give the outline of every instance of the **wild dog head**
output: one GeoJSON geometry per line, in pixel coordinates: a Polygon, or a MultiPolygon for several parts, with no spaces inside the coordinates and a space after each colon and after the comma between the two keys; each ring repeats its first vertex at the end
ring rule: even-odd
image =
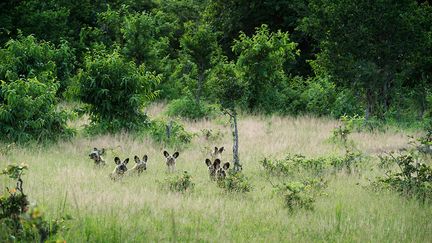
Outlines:
{"type": "Polygon", "coordinates": [[[230,163],[229,162],[225,163],[221,168],[221,160],[219,159],[215,159],[213,163],[212,163],[210,159],[206,159],[205,163],[206,163],[207,166],[209,171],[209,175],[211,179],[223,179],[225,178],[227,174],[227,170],[229,169],[230,165],[230,163]]]}
{"type": "Polygon", "coordinates": [[[125,159],[122,163],[119,157],[115,157],[114,160],[116,166],[114,170],[111,174],[111,179],[115,179],[113,180],[120,178],[128,169],[127,170],[127,165],[129,161],[129,158],[125,159]]]}
{"type": "Polygon", "coordinates": [[[217,171],[220,167],[220,163],[221,163],[220,159],[215,159],[212,163],[210,159],[206,159],[205,162],[207,166],[209,171],[209,175],[211,179],[216,179],[216,173],[217,171]]]}
{"type": "Polygon", "coordinates": [[[100,150],[99,150],[96,148],[94,148],[89,155],[90,159],[92,159],[94,161],[95,165],[105,165],[105,161],[102,156],[105,152],[105,149],[103,148],[100,150]]]}
{"type": "Polygon", "coordinates": [[[147,169],[147,164],[148,156],[146,155],[144,155],[142,159],[135,155],[134,159],[136,163],[135,166],[130,170],[135,171],[139,174],[143,172],[143,171],[147,169]]]}
{"type": "Polygon", "coordinates": [[[212,159],[221,159],[221,155],[224,150],[224,147],[219,147],[221,148],[215,147],[213,151],[212,150],[211,155],[212,159]]]}
{"type": "Polygon", "coordinates": [[[230,163],[228,162],[226,162],[223,166],[217,169],[216,173],[216,177],[218,180],[222,180],[225,179],[228,172],[229,166],[230,168],[230,163]]]}
{"type": "Polygon", "coordinates": [[[164,151],[163,154],[164,155],[166,159],[166,163],[168,167],[169,172],[170,171],[174,171],[175,169],[176,160],[179,155],[179,152],[175,152],[175,153],[171,155],[166,151],[164,151]]]}

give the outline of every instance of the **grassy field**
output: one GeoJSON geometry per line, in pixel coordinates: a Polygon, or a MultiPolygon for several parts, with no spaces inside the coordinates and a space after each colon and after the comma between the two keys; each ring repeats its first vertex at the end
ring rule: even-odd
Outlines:
{"type": "MultiPolygon", "coordinates": [[[[80,135],[72,140],[45,147],[17,147],[0,156],[0,167],[4,168],[7,163],[28,163],[30,169],[24,177],[24,187],[32,202],[37,202],[49,219],[69,213],[74,219],[68,223],[69,230],[60,235],[70,242],[150,242],[158,241],[203,242],[417,242],[432,242],[432,207],[403,198],[392,192],[375,193],[365,187],[378,175],[384,173],[377,168],[374,156],[383,151],[395,150],[406,146],[408,139],[406,133],[393,131],[378,134],[358,133],[351,135],[359,149],[372,158],[361,173],[349,175],[343,172],[326,175],[329,185],[325,190],[326,195],[319,197],[313,211],[301,210],[291,213],[285,208],[282,200],[275,194],[259,162],[263,157],[281,158],[288,153],[300,153],[311,157],[342,154],[342,149],[327,140],[338,123],[331,119],[277,117],[243,116],[240,120],[240,156],[245,174],[253,184],[253,191],[246,193],[228,193],[211,182],[204,162],[213,146],[225,146],[226,150],[222,156],[225,161],[231,159],[231,136],[226,118],[218,118],[213,121],[185,122],[186,129],[199,133],[202,128],[220,130],[224,136],[219,141],[209,142],[201,136],[195,137],[190,145],[180,149],[180,155],[177,161],[177,173],[189,172],[195,185],[194,190],[183,194],[170,192],[161,187],[168,175],[162,152],[165,148],[148,138],[127,134],[108,135],[90,138],[80,135]],[[133,163],[133,155],[143,156],[149,155],[148,169],[140,176],[130,176],[114,182],[107,176],[114,168],[113,157],[130,158],[129,168],[133,163]],[[96,169],[87,155],[93,147],[113,148],[104,156],[109,166],[96,169]]],[[[156,116],[164,106],[152,106],[148,112],[156,116]]],[[[10,182],[3,177],[0,181],[1,188],[10,182]]],[[[78,125],[86,122],[81,119],[73,124],[78,125]]],[[[176,148],[166,148],[171,154],[176,148]]]]}

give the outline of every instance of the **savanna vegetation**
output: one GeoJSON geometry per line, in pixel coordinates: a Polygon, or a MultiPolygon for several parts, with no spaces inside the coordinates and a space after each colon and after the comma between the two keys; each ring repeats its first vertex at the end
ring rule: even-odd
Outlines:
{"type": "Polygon", "coordinates": [[[432,71],[432,8],[429,1],[410,0],[348,1],[299,0],[293,1],[139,0],[76,1],[52,0],[7,0],[0,3],[0,209],[0,242],[64,242],[223,241],[365,242],[425,242],[432,239],[432,71]]]}

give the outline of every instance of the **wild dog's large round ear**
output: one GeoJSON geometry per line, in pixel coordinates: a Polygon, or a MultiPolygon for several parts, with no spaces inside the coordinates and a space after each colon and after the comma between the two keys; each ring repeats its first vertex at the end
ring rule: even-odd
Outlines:
{"type": "Polygon", "coordinates": [[[105,152],[105,148],[101,148],[103,149],[100,151],[99,150],[100,155],[103,155],[105,152]]]}
{"type": "Polygon", "coordinates": [[[223,169],[225,170],[229,169],[230,165],[230,163],[228,162],[223,165],[223,169]]]}
{"type": "Polygon", "coordinates": [[[215,161],[214,159],[213,166],[217,169],[220,167],[221,161],[220,159],[216,159],[215,161]]]}
{"type": "Polygon", "coordinates": [[[136,155],[134,157],[134,161],[137,163],[141,162],[140,161],[139,157],[136,155]]]}
{"type": "Polygon", "coordinates": [[[217,153],[218,151],[218,147],[215,147],[214,149],[214,153],[217,153]]]}
{"type": "Polygon", "coordinates": [[[179,152],[175,152],[173,155],[174,158],[177,158],[179,156],[179,152]]]}
{"type": "Polygon", "coordinates": [[[115,164],[119,165],[121,162],[121,161],[119,157],[116,157],[114,158],[115,164]]]}
{"type": "Polygon", "coordinates": [[[163,155],[166,157],[170,156],[168,155],[170,154],[166,151],[163,151],[163,155]]]}
{"type": "Polygon", "coordinates": [[[128,158],[124,160],[123,164],[127,164],[129,162],[129,158],[128,158]]]}
{"type": "Polygon", "coordinates": [[[224,147],[220,147],[219,149],[219,153],[222,153],[224,151],[224,147]]]}
{"type": "Polygon", "coordinates": [[[148,158],[148,156],[146,155],[143,156],[143,161],[146,162],[147,162],[148,158]]]}
{"type": "Polygon", "coordinates": [[[97,151],[99,150],[95,147],[94,146],[93,151],[97,151]]]}
{"type": "Polygon", "coordinates": [[[205,162],[207,166],[213,165],[212,164],[210,159],[206,159],[205,162]]]}

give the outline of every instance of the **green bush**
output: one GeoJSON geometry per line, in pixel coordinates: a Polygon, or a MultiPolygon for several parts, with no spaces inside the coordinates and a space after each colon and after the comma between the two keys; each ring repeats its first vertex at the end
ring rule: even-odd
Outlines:
{"type": "Polygon", "coordinates": [[[259,162],[264,167],[265,171],[273,175],[279,176],[283,176],[292,175],[295,173],[304,172],[309,172],[315,174],[320,174],[324,172],[329,166],[333,158],[329,157],[329,158],[324,157],[311,159],[299,154],[289,154],[283,159],[277,160],[273,160],[265,158],[259,162]]]}
{"type": "Polygon", "coordinates": [[[327,183],[321,179],[309,179],[300,182],[296,181],[280,184],[282,185],[275,185],[274,188],[277,194],[283,198],[285,206],[287,207],[290,212],[300,209],[313,210],[315,201],[318,196],[323,195],[322,190],[327,187],[327,183]]]}
{"type": "Polygon", "coordinates": [[[234,170],[230,170],[226,178],[217,180],[217,185],[221,188],[222,188],[229,192],[239,192],[241,193],[250,192],[253,188],[249,180],[243,173],[239,172],[235,172],[234,170]]]}
{"type": "Polygon", "coordinates": [[[0,80],[4,80],[6,82],[12,82],[18,79],[34,78],[37,77],[42,82],[52,82],[52,80],[58,81],[60,85],[57,91],[58,93],[62,93],[69,84],[69,82],[75,68],[75,56],[72,49],[67,42],[63,42],[57,47],[47,42],[38,42],[34,36],[30,35],[25,37],[21,35],[17,39],[8,41],[5,49],[0,49],[0,80]]]}
{"type": "Polygon", "coordinates": [[[156,97],[158,92],[155,90],[155,86],[159,83],[160,77],[154,74],[146,71],[143,66],[136,66],[134,62],[128,61],[116,50],[111,53],[102,50],[86,57],[84,64],[84,69],[80,71],[77,78],[79,87],[78,90],[78,95],[83,102],[89,105],[89,111],[91,120],[93,126],[103,132],[115,132],[122,129],[133,130],[140,128],[142,125],[147,124],[147,117],[140,111],[145,104],[156,97]]]}
{"type": "Polygon", "coordinates": [[[395,155],[391,153],[387,156],[383,156],[379,159],[385,161],[381,163],[387,163],[390,161],[397,165],[400,172],[388,171],[385,177],[380,177],[374,182],[375,186],[387,188],[394,190],[404,196],[416,198],[423,202],[432,202],[432,167],[422,161],[412,152],[405,154],[395,155]]]}
{"type": "Polygon", "coordinates": [[[202,101],[198,104],[192,99],[188,97],[185,97],[180,99],[174,100],[170,102],[167,108],[167,114],[170,116],[177,116],[192,119],[197,119],[206,118],[208,119],[214,117],[216,114],[217,110],[221,110],[215,105],[210,105],[206,102],[202,101]]]}
{"type": "Polygon", "coordinates": [[[330,115],[336,98],[335,84],[331,82],[326,78],[313,78],[315,79],[308,80],[306,84],[306,88],[301,95],[301,99],[302,99],[306,106],[306,111],[315,115],[330,115]]]}
{"type": "Polygon", "coordinates": [[[172,120],[168,121],[161,119],[152,120],[148,129],[148,132],[153,139],[158,142],[169,145],[176,145],[187,144],[191,142],[194,135],[191,133],[185,130],[184,126],[179,122],[172,120]]]}
{"type": "Polygon", "coordinates": [[[177,192],[182,192],[191,191],[194,187],[196,185],[192,182],[192,178],[190,174],[186,171],[184,171],[182,175],[178,175],[171,177],[166,178],[164,184],[170,191],[177,192]]]}
{"type": "Polygon", "coordinates": [[[223,138],[224,134],[221,130],[217,130],[207,129],[205,128],[201,130],[202,135],[207,141],[211,141],[213,142],[221,140],[223,138]]]}
{"type": "Polygon", "coordinates": [[[67,116],[65,112],[61,111],[56,111],[56,92],[58,88],[58,84],[46,82],[42,83],[36,78],[31,78],[27,80],[20,79],[6,83],[2,82],[0,88],[0,133],[3,139],[18,142],[26,142],[32,140],[42,141],[55,139],[61,137],[68,137],[72,135],[72,130],[66,127],[67,116]]]}
{"type": "Polygon", "coordinates": [[[347,148],[344,156],[342,157],[332,157],[330,160],[330,164],[333,168],[335,171],[339,171],[343,170],[349,174],[360,171],[360,169],[363,164],[365,160],[364,155],[360,152],[353,149],[347,148]]]}
{"type": "Polygon", "coordinates": [[[45,220],[42,213],[36,206],[30,209],[29,202],[26,195],[23,190],[23,181],[21,177],[27,169],[27,165],[21,164],[23,165],[10,165],[0,173],[5,175],[16,182],[16,187],[11,189],[6,187],[8,194],[0,195],[0,241],[5,242],[44,242],[48,239],[53,237],[61,230],[65,230],[63,224],[66,219],[70,219],[70,216],[50,221],[45,220]]]}

